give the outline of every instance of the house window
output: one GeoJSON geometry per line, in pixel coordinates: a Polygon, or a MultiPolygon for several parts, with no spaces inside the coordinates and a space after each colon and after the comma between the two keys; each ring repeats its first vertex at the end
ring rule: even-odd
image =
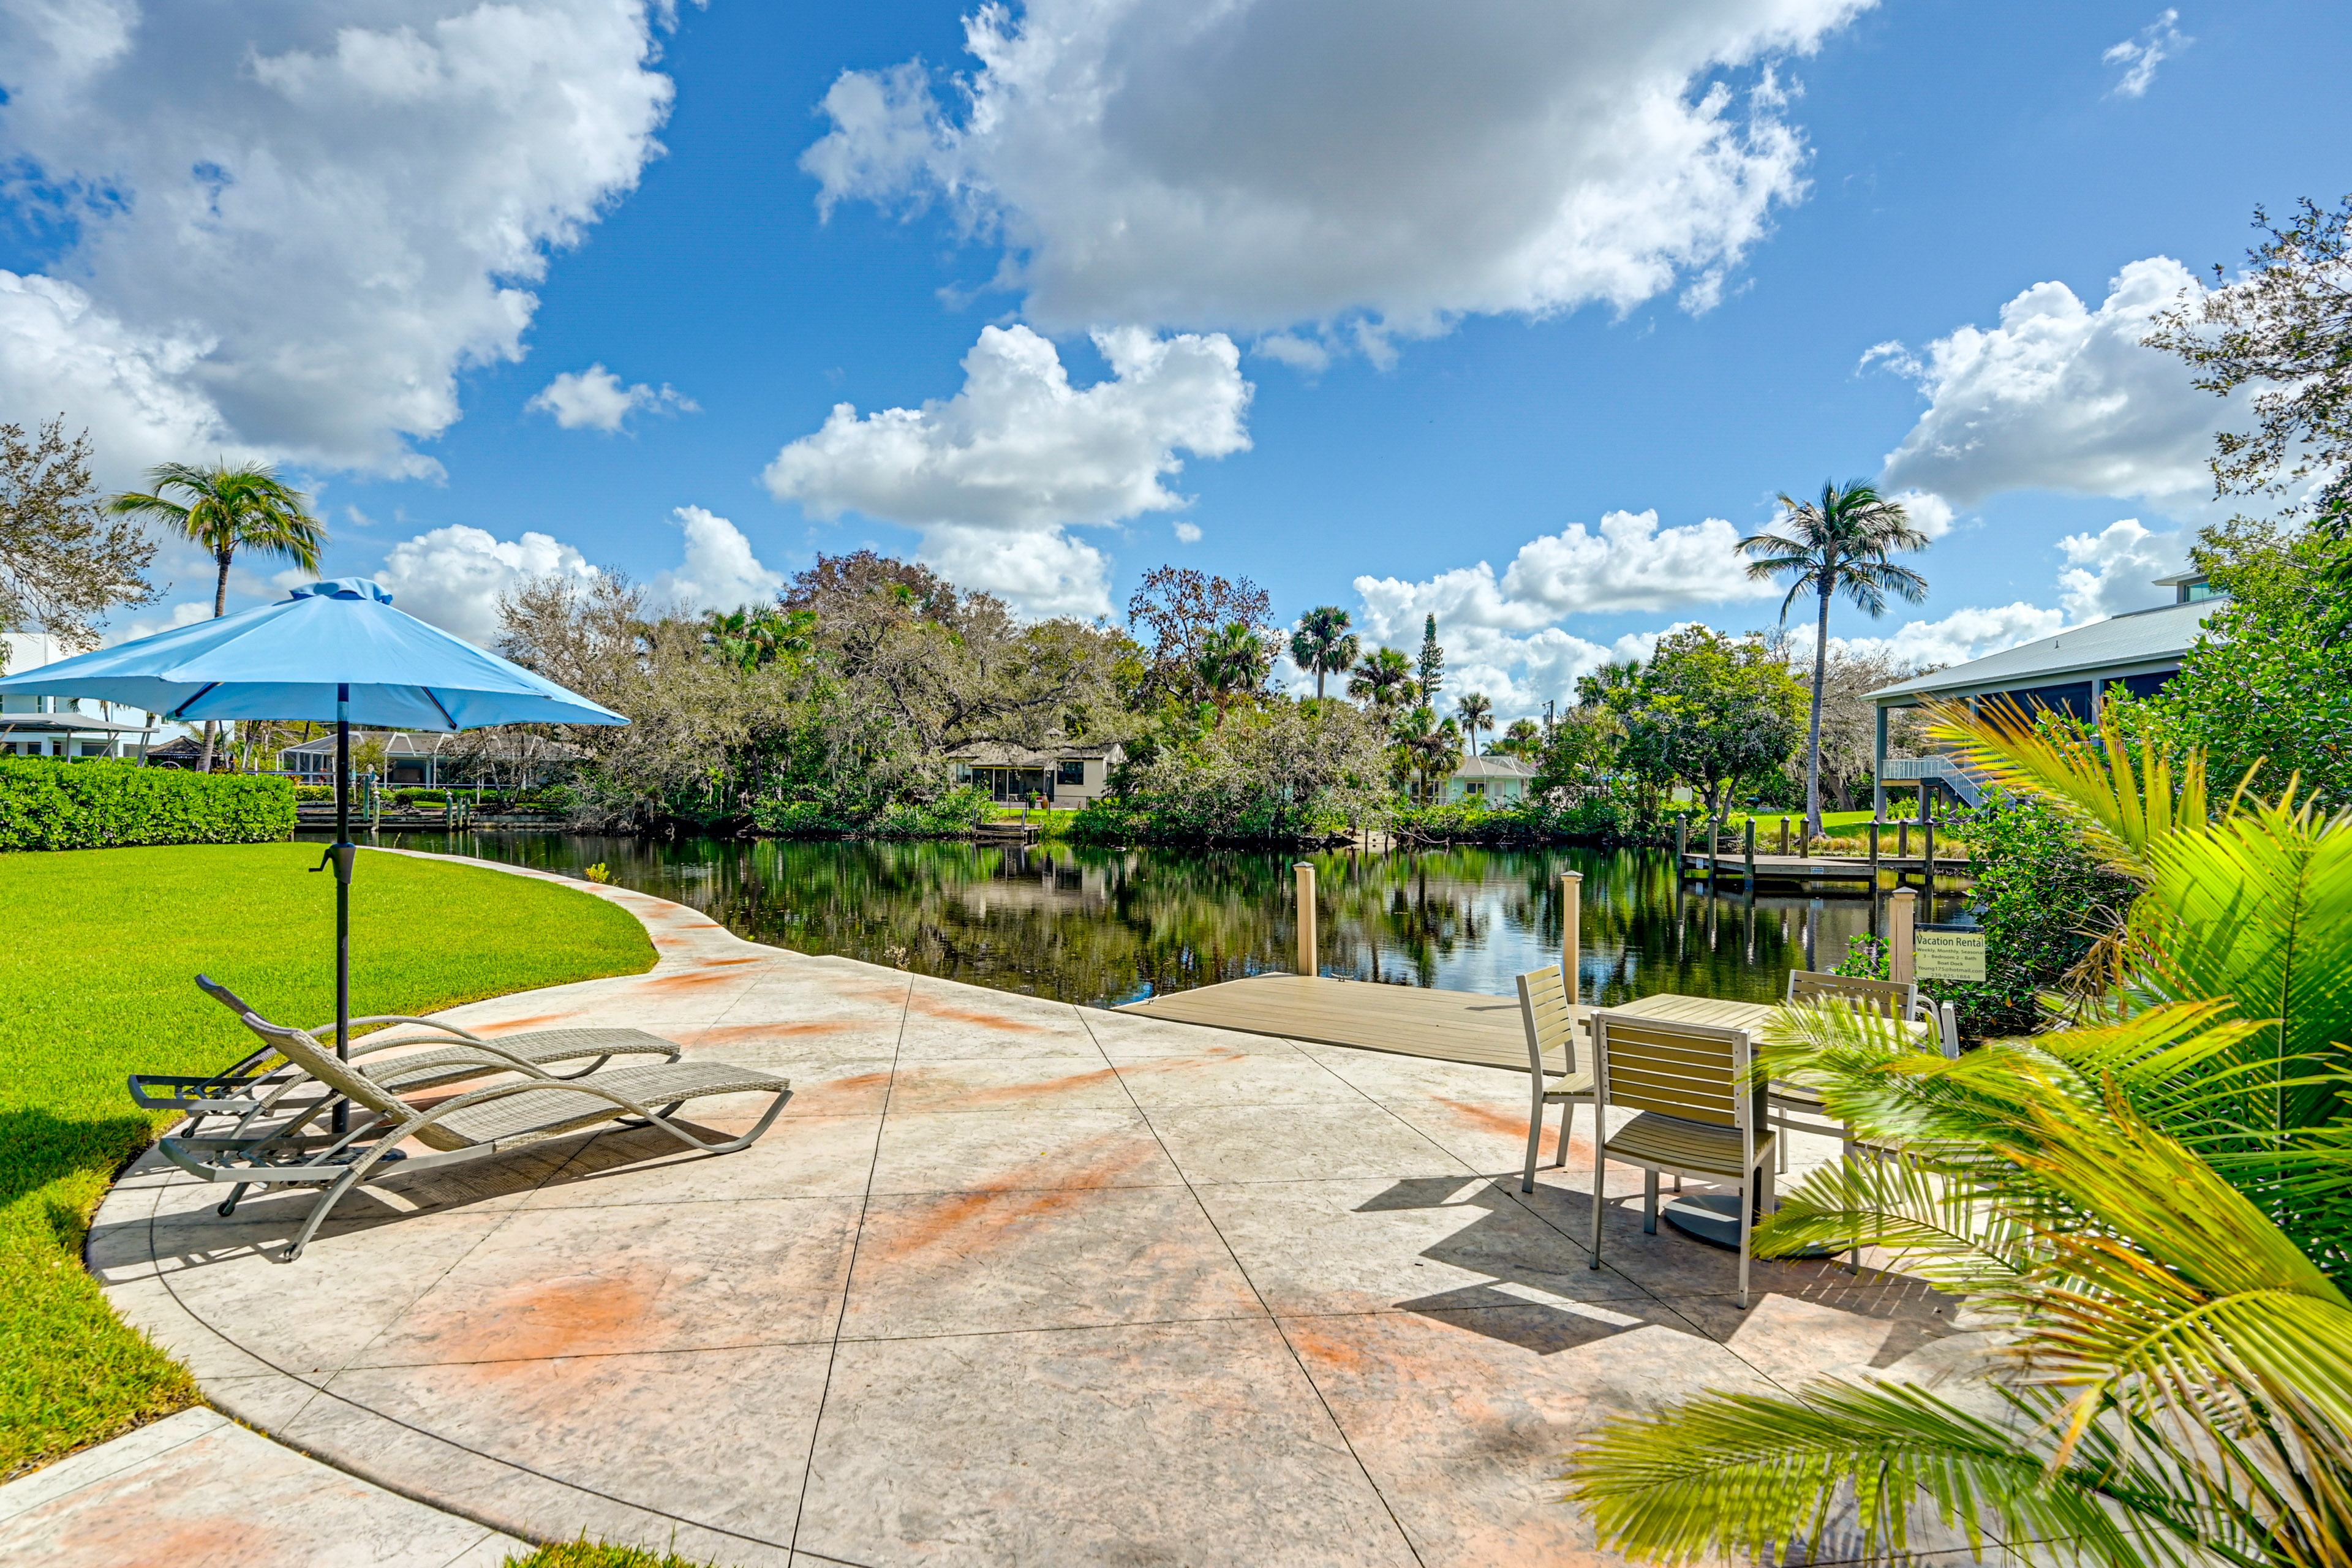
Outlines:
{"type": "Polygon", "coordinates": [[[1063,759],[1058,762],[1057,785],[1082,785],[1086,783],[1085,763],[1082,759],[1063,759]]]}
{"type": "Polygon", "coordinates": [[[1486,786],[1483,781],[1465,781],[1462,786],[1464,795],[1483,796],[1486,792],[1486,786]]]}

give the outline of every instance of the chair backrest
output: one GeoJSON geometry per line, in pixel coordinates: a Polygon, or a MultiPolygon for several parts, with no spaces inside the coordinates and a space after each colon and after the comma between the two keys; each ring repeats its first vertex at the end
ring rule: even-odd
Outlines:
{"type": "Polygon", "coordinates": [[[1791,970],[1789,974],[1786,1000],[1792,1004],[1824,1001],[1843,1001],[1854,1007],[1903,1023],[1922,1016],[1916,985],[1823,973],[1791,970]]]}
{"type": "Polygon", "coordinates": [[[1749,1060],[1749,1038],[1745,1031],[1674,1023],[1600,1009],[1591,1015],[1596,1094],[1601,1104],[1717,1125],[1757,1130],[1764,1126],[1762,1083],[1742,1092],[1738,1083],[1749,1060]]]}
{"type": "Polygon", "coordinates": [[[227,988],[200,974],[195,983],[209,995],[238,1015],[242,1023],[302,1072],[363,1108],[404,1121],[414,1114],[412,1109],[358,1071],[304,1030],[268,1021],[227,988]]]}
{"type": "Polygon", "coordinates": [[[1574,1073],[1577,1062],[1573,1010],[1569,1001],[1562,969],[1555,965],[1517,975],[1517,990],[1532,1072],[1538,1079],[1547,1073],[1574,1073]],[[1549,1066],[1546,1058],[1557,1056],[1559,1067],[1549,1066]]]}

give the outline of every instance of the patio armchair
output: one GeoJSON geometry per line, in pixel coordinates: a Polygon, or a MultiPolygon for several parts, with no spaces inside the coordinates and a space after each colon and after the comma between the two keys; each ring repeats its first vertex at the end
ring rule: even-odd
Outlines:
{"type": "MultiPolygon", "coordinates": [[[[1948,1058],[1959,1056],[1956,1011],[1950,1003],[1937,1004],[1922,994],[1916,984],[1806,971],[1790,971],[1785,1001],[1790,1005],[1842,1004],[1886,1020],[1922,1026],[1918,1031],[1948,1058]]],[[[1800,1131],[1840,1138],[1845,1154],[1851,1156],[1860,1145],[1844,1124],[1829,1119],[1820,1095],[1801,1086],[1774,1083],[1768,1091],[1767,1107],[1771,1125],[1781,1131],[1800,1131]]],[[[1784,1140],[1778,1157],[1780,1171],[1787,1171],[1788,1152],[1784,1140]]]]}
{"type": "MultiPolygon", "coordinates": [[[[1574,1106],[1596,1103],[1592,1073],[1577,1069],[1574,1014],[1561,968],[1554,965],[1518,975],[1517,982],[1522,1020],[1528,1050],[1531,1106],[1522,1191],[1532,1193],[1546,1107],[1556,1101],[1562,1109],[1555,1167],[1566,1164],[1574,1106]]],[[[1600,1131],[1596,1111],[1596,1138],[1600,1131]]]]}
{"type": "Polygon", "coordinates": [[[319,1118],[315,1104],[260,1136],[241,1138],[164,1137],[160,1150],[175,1166],[202,1179],[235,1184],[217,1212],[227,1217],[254,1185],[306,1185],[324,1188],[278,1262],[297,1260],[327,1215],[351,1189],[392,1176],[501,1155],[560,1136],[609,1126],[656,1128],[701,1153],[727,1153],[748,1147],[769,1129],[791,1095],[787,1079],[713,1061],[675,1061],[561,1079],[519,1061],[501,1068],[522,1076],[456,1095],[426,1108],[408,1104],[385,1085],[358,1071],[308,1031],[269,1023],[217,984],[200,976],[198,984],[239,1013],[242,1023],[329,1093],[321,1105],[341,1098],[362,1113],[345,1133],[305,1131],[319,1118]],[[774,1096],[751,1130],[732,1139],[709,1140],[669,1118],[690,1099],[758,1092],[774,1096]]]}
{"type": "MultiPolygon", "coordinates": [[[[352,1043],[351,1058],[353,1070],[397,1094],[415,1093],[500,1072],[537,1068],[541,1077],[577,1078],[595,1072],[616,1057],[647,1056],[675,1062],[682,1052],[677,1044],[636,1028],[611,1026],[568,1027],[521,1032],[487,1039],[443,1020],[383,1014],[352,1018],[352,1027],[415,1024],[430,1033],[376,1034],[352,1043]],[[566,1073],[548,1073],[548,1067],[583,1061],[586,1064],[566,1073]],[[360,1059],[388,1051],[403,1053],[373,1062],[360,1059]]],[[[288,1093],[317,1080],[282,1062],[276,1045],[267,1045],[216,1074],[200,1077],[133,1073],[129,1079],[130,1097],[142,1109],[186,1110],[191,1116],[182,1133],[195,1134],[210,1115],[237,1115],[240,1132],[256,1120],[298,1108],[286,1102],[288,1093]]],[[[200,978],[199,986],[236,1012],[246,1008],[231,994],[200,978]]],[[[332,1030],[331,1024],[299,1031],[314,1039],[332,1030]]]]}
{"type": "Polygon", "coordinates": [[[1776,1136],[1767,1124],[1763,1086],[1744,1087],[1751,1057],[1749,1037],[1740,1030],[1668,1022],[1601,1010],[1591,1015],[1597,1116],[1605,1135],[1596,1135],[1591,1268],[1601,1268],[1606,1164],[1613,1159],[1644,1170],[1644,1233],[1656,1234],[1660,1173],[1732,1184],[1738,1193],[1738,1300],[1742,1310],[1748,1305],[1749,1237],[1757,1208],[1769,1205],[1776,1136]],[[1638,1113],[1614,1133],[1605,1133],[1607,1109],[1613,1105],[1638,1113]]]}

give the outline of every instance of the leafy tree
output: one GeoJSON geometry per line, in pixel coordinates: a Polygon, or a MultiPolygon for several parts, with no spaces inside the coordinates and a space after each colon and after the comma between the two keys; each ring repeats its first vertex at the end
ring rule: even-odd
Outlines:
{"type": "Polygon", "coordinates": [[[1147,706],[1167,699],[1188,704],[1207,700],[1209,694],[1200,681],[1201,658],[1211,637],[1236,622],[1256,627],[1271,622],[1271,597],[1246,577],[1232,579],[1165,564],[1146,574],[1127,605],[1129,630],[1148,639],[1149,665],[1138,700],[1147,706]]]}
{"type": "MultiPolygon", "coordinates": [[[[30,437],[20,424],[0,424],[0,629],[19,630],[37,626],[70,647],[86,647],[97,638],[92,620],[111,607],[151,603],[155,592],[142,577],[156,549],[131,522],[109,523],[100,507],[90,475],[91,451],[86,432],[68,442],[59,418],[44,423],[30,437]]],[[[0,645],[0,669],[5,669],[5,645],[0,645]]]]}
{"type": "Polygon", "coordinates": [[[1491,700],[1483,694],[1472,692],[1457,700],[1457,717],[1465,732],[1466,754],[1475,755],[1478,732],[1483,729],[1491,731],[1493,727],[1493,710],[1491,700]]]}
{"type": "Polygon", "coordinates": [[[1346,672],[1355,664],[1360,650],[1360,639],[1349,630],[1351,623],[1347,610],[1328,605],[1308,610],[1300,619],[1290,639],[1291,657],[1300,668],[1315,675],[1317,700],[1324,699],[1327,675],[1346,672]]]}
{"type": "Polygon", "coordinates": [[[1424,635],[1417,659],[1418,685],[1422,702],[1433,705],[1444,683],[1444,652],[1438,641],[1434,614],[1430,614],[1425,617],[1424,635]]]}
{"type": "Polygon", "coordinates": [[[1412,667],[1401,651],[1379,647],[1364,656],[1350,677],[1348,690],[1349,698],[1369,702],[1377,710],[1385,711],[1409,703],[1414,685],[1412,667]]]}
{"type": "Polygon", "coordinates": [[[755,609],[748,605],[730,612],[711,611],[706,618],[705,642],[717,657],[747,670],[756,668],[782,658],[804,653],[811,646],[816,614],[807,610],[755,609]]]}
{"type": "Polygon", "coordinates": [[[1714,832],[1720,833],[1740,783],[1766,775],[1788,757],[1801,733],[1797,715],[1803,690],[1770,650],[1753,640],[1736,640],[1696,625],[1663,637],[1643,672],[1621,721],[1624,730],[1621,758],[1637,771],[1654,778],[1678,780],[1691,786],[1703,800],[1714,832]]]}
{"type": "Polygon", "coordinates": [[[1790,586],[1781,607],[1782,621],[1801,594],[1811,592],[1818,603],[1813,679],[1807,749],[1805,805],[1808,840],[1822,836],[1821,745],[1832,601],[1842,595],[1874,617],[1884,615],[1889,594],[1913,604],[1925,599],[1928,584],[1918,573],[1888,562],[1891,552],[1925,549],[1928,538],[1912,525],[1902,504],[1884,497],[1868,481],[1856,479],[1842,487],[1825,480],[1817,500],[1798,501],[1784,492],[1777,498],[1783,510],[1777,532],[1766,531],[1739,540],[1736,549],[1751,557],[1747,575],[1759,582],[1786,575],[1790,586]]]}
{"type": "Polygon", "coordinates": [[[2289,509],[2314,512],[2329,537],[2342,542],[2352,528],[2352,195],[2331,211],[2305,197],[2287,224],[2275,226],[2259,206],[2252,220],[2264,237],[2248,251],[2249,270],[2234,284],[2215,263],[2214,286],[2194,308],[2185,300],[2159,317],[2145,345],[2179,354],[2197,373],[2195,384],[2223,397],[2249,384],[2261,387],[2251,402],[2257,424],[2251,432],[2221,433],[2211,463],[2217,494],[2284,494],[2299,480],[2317,480],[2307,505],[2289,509]]]}
{"type": "Polygon", "coordinates": [[[1279,697],[1235,710],[1221,724],[1182,734],[1163,734],[1145,762],[1128,769],[1120,807],[1139,837],[1215,843],[1285,843],[1321,838],[1382,817],[1388,808],[1381,731],[1372,715],[1340,703],[1296,702],[1279,697]]]}
{"type": "Polygon", "coordinates": [[[2218,776],[2233,783],[2261,762],[2266,789],[2283,788],[2290,777],[2336,806],[2352,805],[2352,639],[2347,639],[2335,580],[2341,548],[2318,530],[2240,519],[2206,531],[2192,558],[2229,598],[2214,600],[2202,635],[2184,658],[2180,670],[2147,705],[2176,749],[2203,749],[2218,776]]]}
{"type": "MultiPolygon", "coordinates": [[[[217,462],[209,468],[170,462],[150,470],[151,491],[117,494],[107,503],[110,513],[152,520],[209,552],[217,564],[214,618],[225,616],[226,586],[233,559],[238,552],[291,561],[306,571],[316,572],[327,536],[323,526],[307,511],[309,497],[280,480],[273,466],[258,464],[232,466],[217,462]]],[[[199,769],[211,769],[217,724],[206,721],[199,769]]]]}

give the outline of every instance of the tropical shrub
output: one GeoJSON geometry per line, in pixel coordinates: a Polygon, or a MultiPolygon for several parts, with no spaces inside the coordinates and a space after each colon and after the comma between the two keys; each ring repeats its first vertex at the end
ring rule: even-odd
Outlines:
{"type": "Polygon", "coordinates": [[[1803,1556],[1838,1518],[1843,1557],[1874,1564],[1906,1556],[1923,1517],[1980,1542],[1985,1531],[2116,1568],[2210,1563],[2299,1568],[2345,1563],[2352,1530],[2352,816],[2322,817],[2290,795],[2210,811],[2200,754],[2179,766],[2111,721],[2095,738],[1956,721],[1948,729],[2012,795],[2030,795],[2067,818],[2092,856],[2142,891],[2079,972],[2105,982],[2070,1026],[1949,1060],[1909,1052],[1888,1025],[1841,1008],[1783,1009],[1764,1033],[1756,1070],[1811,1089],[1861,1137],[1904,1152],[1817,1170],[1755,1234],[1759,1255],[1869,1238],[2001,1331],[2001,1347],[1970,1384],[1948,1389],[1881,1380],[1816,1381],[1789,1398],[1716,1394],[1605,1426],[1571,1461],[1570,1493],[1591,1508],[1604,1544],[1667,1563],[1716,1554],[1803,1556]]]}
{"type": "Polygon", "coordinates": [[[289,781],[271,775],[198,773],[121,761],[0,757],[0,850],[53,850],[139,845],[257,842],[290,838],[295,826],[295,796],[289,781]]]}

